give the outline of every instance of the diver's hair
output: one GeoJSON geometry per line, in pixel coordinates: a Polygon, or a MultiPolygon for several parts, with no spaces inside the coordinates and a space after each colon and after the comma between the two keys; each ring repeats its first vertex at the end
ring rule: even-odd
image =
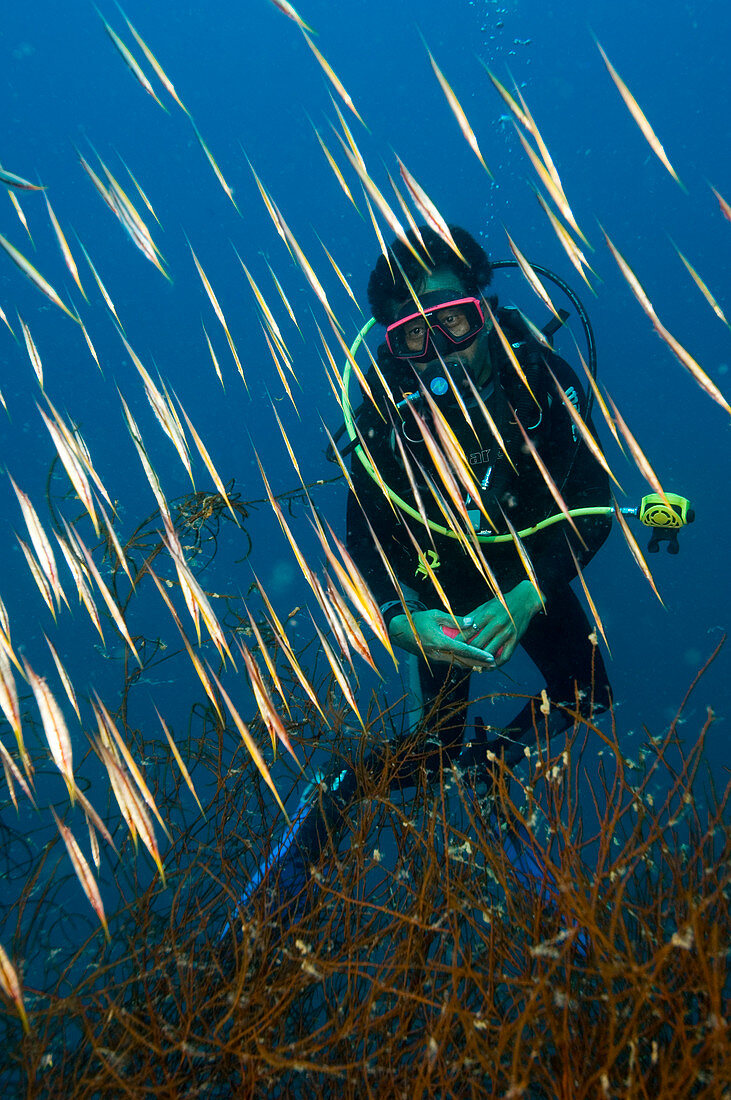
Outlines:
{"type": "MultiPolygon", "coordinates": [[[[476,295],[492,281],[492,270],[487,254],[478,242],[465,230],[457,226],[449,226],[454,241],[466,263],[449,247],[435,231],[425,225],[418,228],[423,241],[423,247],[413,229],[407,233],[407,237],[419,255],[422,256],[430,271],[447,269],[456,275],[468,295],[476,295]]],[[[380,257],[369,279],[367,293],[372,315],[379,324],[386,326],[394,320],[397,306],[410,297],[404,274],[418,294],[425,274],[424,270],[404,244],[397,239],[390,247],[390,253],[393,258],[390,266],[385,257],[380,257]]]]}

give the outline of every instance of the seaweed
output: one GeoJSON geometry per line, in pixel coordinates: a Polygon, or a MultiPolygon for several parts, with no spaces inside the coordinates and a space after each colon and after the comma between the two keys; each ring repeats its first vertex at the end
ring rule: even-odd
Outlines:
{"type": "MultiPolygon", "coordinates": [[[[79,912],[70,913],[58,837],[37,846],[33,833],[4,825],[7,872],[24,883],[13,911],[15,959],[41,946],[49,953],[44,985],[23,987],[31,1030],[25,1035],[9,1001],[1,1020],[5,1091],[30,1098],[163,1097],[526,1097],[720,1097],[731,1076],[728,951],[731,832],[726,820],[729,786],[719,789],[703,763],[704,741],[714,718],[710,710],[694,742],[680,733],[700,671],[667,730],[646,736],[629,760],[616,712],[592,722],[577,704],[568,733],[548,742],[548,717],[536,704],[534,740],[515,769],[494,758],[487,793],[477,793],[471,778],[446,760],[436,779],[425,774],[413,792],[393,794],[396,757],[375,774],[362,764],[369,744],[392,736],[393,708],[374,690],[363,730],[355,730],[333,675],[310,650],[301,653],[326,721],[293,675],[279,666],[288,697],[287,733],[309,767],[333,756],[357,769],[360,799],[347,810],[346,836],[332,836],[310,869],[296,908],[273,877],[241,907],[242,890],[285,824],[237,732],[207,698],[193,704],[182,749],[203,800],[203,813],[195,806],[165,740],[130,723],[130,703],[141,669],[126,660],[116,719],[145,770],[171,839],[164,853],[166,885],[135,855],[131,836],[108,817],[120,858],[105,860],[106,895],[118,898],[106,941],[79,894],[79,912]]],[[[231,516],[222,500],[196,494],[175,503],[176,523],[199,539],[203,574],[215,551],[219,525],[231,516]]],[[[160,550],[152,516],[139,526],[123,549],[135,566],[135,591],[160,550]]],[[[302,784],[294,765],[276,761],[277,785],[290,806],[302,784]]],[[[175,656],[153,640],[140,640],[144,671],[175,656]]],[[[244,598],[226,597],[231,628],[246,629],[244,598]]],[[[261,744],[268,735],[254,707],[249,729],[261,744]]],[[[115,585],[122,582],[111,545],[96,550],[108,554],[115,585]]],[[[242,524],[252,505],[234,500],[242,524]]],[[[266,635],[276,659],[277,640],[266,635]]]]}

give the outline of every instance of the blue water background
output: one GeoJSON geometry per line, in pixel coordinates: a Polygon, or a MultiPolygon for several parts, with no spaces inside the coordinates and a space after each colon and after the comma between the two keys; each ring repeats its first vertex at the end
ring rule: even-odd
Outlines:
{"type": "MultiPolygon", "coordinates": [[[[374,178],[390,194],[382,162],[394,173],[396,150],[448,219],[480,234],[493,257],[509,256],[503,223],[527,256],[554,269],[580,291],[596,327],[600,375],[667,488],[691,497],[698,519],[681,537],[681,555],[649,559],[666,606],[661,608],[616,531],[585,574],[610,639],[618,724],[628,750],[645,725],[659,734],[671,719],[697,668],[717,645],[729,622],[728,417],[698,387],[654,333],[601,240],[600,221],[642,282],[665,324],[729,394],[730,333],[711,311],[673,251],[670,235],[729,312],[730,232],[706,181],[731,199],[726,53],[731,17],[727,3],[490,3],[312,2],[301,13],[319,32],[316,42],[349,90],[370,131],[347,115],[374,178]],[[595,247],[596,299],[582,288],[526,182],[532,172],[480,61],[519,84],[553,154],[578,219],[595,247]],[[684,194],[651,152],[616,92],[593,41],[595,33],[651,120],[688,191],[684,194]],[[492,183],[467,146],[433,76],[420,32],[464,105],[495,179],[492,183]]],[[[366,278],[379,253],[372,229],[348,204],[313,137],[312,119],[344,165],[328,121],[334,118],[325,79],[295,24],[265,0],[237,4],[127,3],[127,13],[169,74],[235,193],[240,216],[219,186],[182,111],[161,91],[169,116],[142,91],[115,52],[91,4],[54,5],[46,1],[5,11],[0,82],[4,121],[0,160],[6,168],[43,182],[74,250],[90,303],[84,304],[65,270],[40,194],[19,195],[35,241],[34,251],[6,198],[0,193],[0,230],[81,308],[105,372],[99,373],[76,326],[51,305],[0,254],[0,303],[18,332],[16,310],[27,321],[43,359],[47,394],[79,425],[119,512],[123,538],[156,507],[121,416],[117,385],[133,409],[169,500],[191,491],[186,473],[153,418],[138,376],[110,321],[71,231],[79,233],[110,292],[131,343],[150,370],[154,361],[202,435],[224,480],[234,478],[244,501],[263,497],[253,444],[276,492],[298,485],[271,409],[270,393],[292,441],[305,481],[331,477],[320,418],[337,428],[340,413],[322,368],[313,314],[329,337],[325,316],[279,239],[257,193],[242,146],[320,276],[347,333],[355,334],[363,319],[330,270],[315,230],[346,274],[365,311],[366,278]],[[90,141],[132,196],[136,195],[114,151],[121,153],[153,203],[164,227],[147,220],[172,273],[169,285],[128,241],[78,165],[74,145],[88,157],[90,141]],[[235,246],[274,309],[295,359],[297,417],[280,384],[262,337],[255,304],[231,245],[235,246]],[[246,371],[247,395],[193,265],[186,234],[219,296],[246,371]],[[290,325],[263,259],[274,267],[300,319],[303,337],[290,325]],[[200,328],[203,315],[227,384],[221,391],[200,328]]],[[[16,498],[3,476],[0,590],[10,615],[14,644],[63,697],[42,633],[53,639],[82,698],[94,687],[114,706],[119,688],[119,640],[109,624],[106,655],[74,598],[54,626],[17,547],[14,530],[24,534],[16,498]]],[[[1,461],[45,517],[44,493],[53,447],[34,405],[41,397],[24,348],[1,329],[1,387],[10,415],[0,414],[1,461]]],[[[309,601],[297,565],[271,517],[262,509],[248,524],[255,545],[249,563],[234,565],[246,547],[232,526],[222,537],[215,589],[247,592],[254,567],[282,615],[309,601]]],[[[719,718],[708,740],[708,758],[720,779],[727,765],[728,657],[723,653],[695,693],[682,732],[692,743],[710,704],[719,718]]],[[[199,690],[192,672],[184,684],[163,669],[135,696],[134,722],[155,723],[150,698],[179,730],[199,690]]],[[[638,472],[623,460],[597,415],[597,428],[631,504],[647,490],[638,472]]],[[[135,604],[132,626],[152,633],[167,615],[151,590],[135,604]]],[[[337,530],[343,531],[344,492],[325,488],[317,499],[337,530]]],[[[528,663],[517,659],[509,670],[521,691],[540,686],[528,663]]],[[[318,557],[301,508],[293,527],[304,548],[318,557]]],[[[242,675],[226,682],[244,712],[251,706],[242,675]]],[[[131,45],[124,21],[110,2],[103,13],[131,45]]],[[[213,488],[198,461],[196,486],[213,488]]],[[[87,742],[78,724],[72,728],[81,755],[87,742]]],[[[300,615],[297,638],[313,633],[300,615]]],[[[571,360],[571,340],[558,345],[571,360]]]]}

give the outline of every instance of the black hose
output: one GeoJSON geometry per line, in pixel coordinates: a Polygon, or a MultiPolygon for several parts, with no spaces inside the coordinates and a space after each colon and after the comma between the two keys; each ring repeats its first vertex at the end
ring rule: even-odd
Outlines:
{"type": "MultiPolygon", "coordinates": [[[[594,381],[597,377],[597,356],[595,339],[593,329],[587,313],[579,297],[567,283],[559,276],[542,265],[529,262],[531,268],[558,286],[574,305],[583,327],[587,345],[587,358],[589,370],[594,381]]],[[[493,270],[507,268],[519,268],[520,265],[516,259],[491,261],[490,265],[493,270]]],[[[586,421],[590,417],[593,405],[594,394],[592,388],[588,387],[586,404],[583,416],[586,421]]]]}

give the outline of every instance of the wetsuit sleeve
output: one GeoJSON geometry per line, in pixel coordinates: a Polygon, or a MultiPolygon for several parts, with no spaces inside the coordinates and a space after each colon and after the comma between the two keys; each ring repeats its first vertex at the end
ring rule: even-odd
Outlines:
{"type": "Polygon", "coordinates": [[[348,493],[346,523],[346,545],[379,605],[384,608],[398,601],[397,608],[401,606],[398,592],[374,540],[375,536],[406,597],[411,609],[417,610],[423,607],[413,588],[413,578],[415,553],[401,522],[395,517],[391,506],[381,489],[366,471],[358,458],[354,456],[351,473],[356,496],[352,491],[348,493]]]}
{"type": "MultiPolygon", "coordinates": [[[[538,448],[569,509],[610,505],[611,497],[608,477],[579,435],[549,375],[548,392],[552,399],[547,415],[547,426],[538,448]]],[[[539,585],[547,601],[577,575],[569,546],[569,542],[582,570],[605,541],[611,529],[611,518],[607,516],[574,518],[583,543],[567,522],[559,523],[539,533],[528,548],[537,576],[539,585]]],[[[576,375],[565,361],[554,355],[549,364],[569,399],[574,397],[582,413],[586,406],[586,398],[576,375]]],[[[584,418],[591,433],[597,438],[591,420],[584,418]]]]}

